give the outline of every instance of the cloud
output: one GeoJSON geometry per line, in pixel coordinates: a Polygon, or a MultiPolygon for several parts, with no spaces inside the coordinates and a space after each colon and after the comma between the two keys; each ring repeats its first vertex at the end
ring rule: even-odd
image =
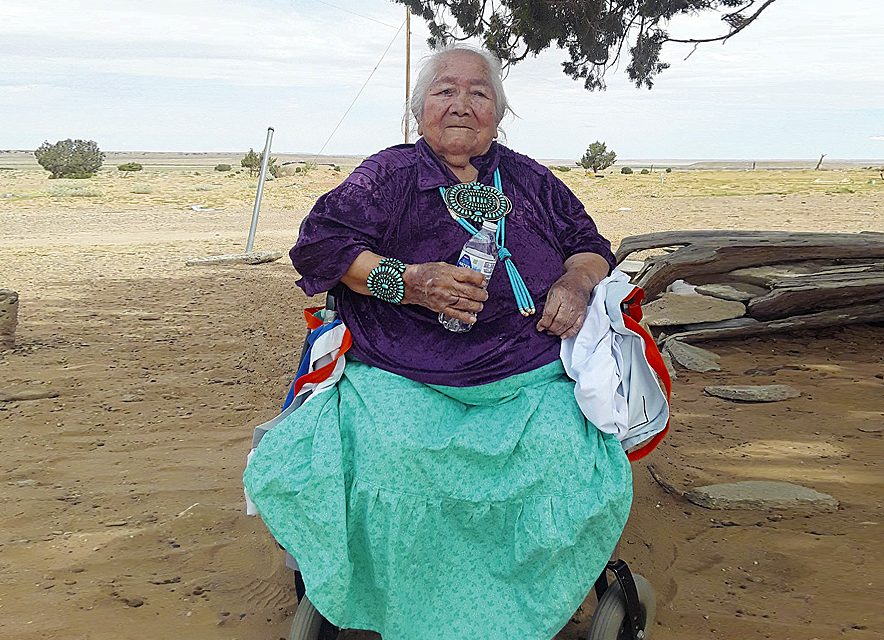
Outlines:
{"type": "Polygon", "coordinates": [[[872,136],[868,139],[875,141],[884,141],[884,135],[879,135],[881,136],[872,136]]]}

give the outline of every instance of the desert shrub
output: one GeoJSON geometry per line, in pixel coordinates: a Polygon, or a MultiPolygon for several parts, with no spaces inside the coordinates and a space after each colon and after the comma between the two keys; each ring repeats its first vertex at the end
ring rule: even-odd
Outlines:
{"type": "Polygon", "coordinates": [[[249,152],[247,152],[241,160],[241,166],[249,170],[249,175],[252,176],[260,169],[261,162],[261,158],[254,150],[250,148],[249,152]]]}
{"type": "Polygon", "coordinates": [[[620,171],[622,175],[623,174],[627,174],[625,175],[633,174],[633,170],[629,167],[622,167],[620,171]]]}
{"type": "Polygon", "coordinates": [[[294,172],[296,173],[300,173],[302,172],[302,168],[300,167],[295,167],[294,172]]]}
{"type": "Polygon", "coordinates": [[[34,153],[36,160],[45,170],[50,171],[50,179],[63,178],[90,178],[101,166],[106,155],[100,151],[96,142],[78,139],[67,139],[51,144],[46,140],[34,153]]]}
{"type": "Polygon", "coordinates": [[[130,189],[130,193],[143,195],[144,194],[149,194],[153,192],[153,189],[148,186],[138,185],[130,189]]]}
{"type": "Polygon", "coordinates": [[[597,141],[589,145],[585,153],[578,163],[581,166],[585,169],[591,169],[595,174],[613,165],[616,159],[616,153],[613,151],[607,151],[606,144],[600,141],[597,141]]]}
{"type": "Polygon", "coordinates": [[[571,170],[570,167],[566,166],[558,166],[554,167],[554,169],[560,172],[568,172],[571,170]]]}
{"type": "Polygon", "coordinates": [[[336,164],[333,168],[334,171],[339,172],[341,171],[341,167],[337,165],[336,164]]]}
{"type": "MultiPolygon", "coordinates": [[[[241,166],[248,169],[250,177],[256,175],[260,170],[263,160],[263,151],[259,154],[252,149],[241,159],[241,166]]],[[[271,156],[268,162],[268,171],[274,178],[278,177],[279,172],[279,168],[277,164],[277,159],[271,156]]]]}
{"type": "Polygon", "coordinates": [[[643,168],[640,172],[640,174],[645,175],[649,174],[650,172],[647,168],[643,168]]]}
{"type": "Polygon", "coordinates": [[[217,164],[214,168],[214,170],[220,172],[224,172],[231,171],[232,167],[228,164],[217,164]]]}
{"type": "Polygon", "coordinates": [[[672,168],[668,167],[665,169],[665,173],[670,173],[672,172],[672,168]]]}
{"type": "Polygon", "coordinates": [[[129,162],[117,166],[118,170],[122,172],[127,173],[138,172],[143,170],[143,166],[139,163],[133,162],[129,162]]]}

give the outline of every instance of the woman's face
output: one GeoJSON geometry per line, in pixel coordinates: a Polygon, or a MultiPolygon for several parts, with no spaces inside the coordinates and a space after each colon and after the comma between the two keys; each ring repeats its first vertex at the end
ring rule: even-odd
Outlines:
{"type": "Polygon", "coordinates": [[[484,154],[497,134],[496,102],[492,86],[488,81],[485,61],[480,56],[467,52],[455,52],[443,57],[426,96],[419,132],[434,151],[442,157],[466,156],[470,158],[484,154]]]}

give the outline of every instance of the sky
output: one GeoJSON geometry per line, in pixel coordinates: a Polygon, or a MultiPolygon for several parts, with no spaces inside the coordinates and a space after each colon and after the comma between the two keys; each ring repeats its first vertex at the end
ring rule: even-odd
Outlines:
{"type": "MultiPolygon", "coordinates": [[[[263,148],[267,126],[275,127],[274,152],[369,154],[402,141],[405,60],[404,6],[383,0],[18,0],[1,0],[0,5],[0,149],[34,149],[45,140],[80,138],[96,140],[104,151],[240,151],[263,148]],[[338,129],[333,131],[375,66],[376,71],[338,129]]],[[[625,65],[609,72],[607,92],[589,92],[561,72],[564,53],[553,48],[510,69],[504,86],[517,115],[502,122],[507,146],[538,159],[578,159],[591,141],[602,140],[623,159],[812,159],[825,152],[830,159],[884,159],[884,3],[877,0],[777,0],[757,21],[727,43],[702,44],[686,61],[690,45],[667,44],[662,57],[673,66],[658,77],[652,90],[634,88],[625,76],[625,65]]],[[[672,35],[721,34],[722,27],[714,16],[693,16],[671,25],[672,35]]],[[[421,58],[427,54],[427,28],[420,18],[412,17],[412,82],[421,58]]]]}

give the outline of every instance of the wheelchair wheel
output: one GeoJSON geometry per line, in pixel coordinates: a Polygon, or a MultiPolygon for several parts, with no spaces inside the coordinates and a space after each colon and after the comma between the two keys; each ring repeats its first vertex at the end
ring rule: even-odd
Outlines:
{"type": "MultiPolygon", "coordinates": [[[[625,598],[621,587],[618,582],[613,581],[604,593],[598,604],[590,625],[587,640],[625,640],[632,637],[628,629],[625,598]]],[[[645,631],[644,640],[649,637],[654,623],[656,611],[656,600],[654,590],[648,581],[642,576],[638,574],[633,574],[638,596],[645,631]]]]}
{"type": "Polygon", "coordinates": [[[305,595],[299,603],[293,619],[289,635],[289,640],[336,640],[339,630],[326,620],[305,595]]]}

